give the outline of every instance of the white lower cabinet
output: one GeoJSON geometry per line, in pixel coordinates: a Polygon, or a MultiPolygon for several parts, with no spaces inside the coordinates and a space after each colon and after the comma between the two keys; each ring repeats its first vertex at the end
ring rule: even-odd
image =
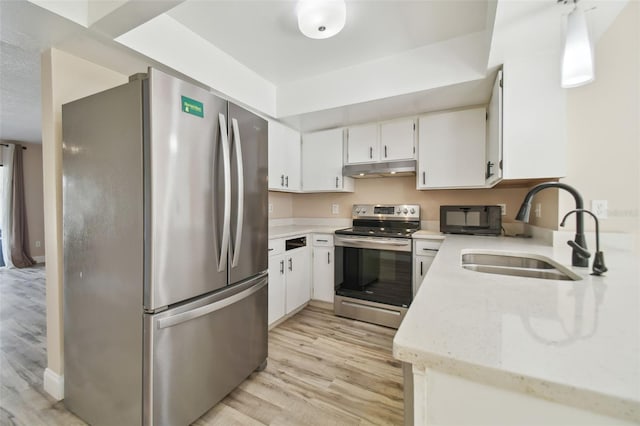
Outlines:
{"type": "Polygon", "coordinates": [[[304,238],[308,241],[307,234],[293,237],[269,240],[269,292],[268,321],[270,325],[276,322],[286,315],[292,312],[306,303],[311,299],[311,259],[312,251],[309,245],[302,247],[286,250],[286,240],[298,238],[304,238]]]}
{"type": "Polygon", "coordinates": [[[312,299],[333,303],[335,290],[334,264],[335,265],[334,255],[333,234],[313,234],[313,290],[312,299]]]}
{"type": "Polygon", "coordinates": [[[413,247],[414,256],[413,261],[413,267],[414,271],[413,276],[413,296],[415,297],[421,284],[437,253],[441,244],[440,240],[425,240],[413,240],[413,247]]]}
{"type": "MultiPolygon", "coordinates": [[[[434,369],[425,369],[420,366],[409,367],[413,375],[413,395],[405,395],[405,401],[412,399],[410,406],[413,407],[413,413],[405,413],[405,424],[424,425],[490,425],[494,426],[537,425],[561,426],[572,425],[609,426],[634,426],[637,422],[590,411],[584,408],[567,405],[556,401],[544,399],[528,392],[524,392],[498,387],[490,383],[485,383],[434,369]],[[464,401],[464,410],[459,408],[460,401],[464,401]]],[[[405,380],[405,389],[410,389],[405,380]]]]}
{"type": "Polygon", "coordinates": [[[286,293],[285,304],[285,313],[288,314],[305,304],[311,299],[311,252],[309,247],[305,247],[286,252],[285,257],[285,282],[286,293]]]}
{"type": "Polygon", "coordinates": [[[272,324],[285,315],[285,262],[284,255],[277,256],[269,256],[269,272],[268,299],[268,323],[272,324]]]}

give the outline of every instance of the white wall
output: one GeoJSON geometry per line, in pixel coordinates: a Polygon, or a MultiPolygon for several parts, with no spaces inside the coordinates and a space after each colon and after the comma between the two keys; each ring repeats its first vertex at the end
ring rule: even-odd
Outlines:
{"type": "Polygon", "coordinates": [[[250,108],[275,117],[276,107],[276,87],[226,53],[214,46],[168,15],[163,14],[137,27],[115,40],[142,54],[168,66],[214,89],[224,96],[250,108]]]}
{"type": "Polygon", "coordinates": [[[45,226],[47,349],[47,369],[45,373],[45,390],[57,399],[63,399],[62,381],[64,370],[62,293],[63,281],[62,210],[62,127],[61,112],[62,104],[127,82],[128,77],[55,49],[51,49],[43,53],[41,62],[42,117],[43,168],[45,226]]]}
{"type": "MultiPolygon", "coordinates": [[[[632,0],[616,19],[613,24],[597,43],[595,48],[596,80],[592,84],[567,90],[568,170],[567,177],[561,181],[576,187],[584,197],[586,208],[591,208],[591,200],[608,200],[609,218],[601,220],[601,230],[609,232],[635,232],[637,238],[640,233],[640,36],[640,3],[632,0]]],[[[560,196],[559,209],[559,219],[575,206],[571,196],[563,192],[560,196]]],[[[593,221],[586,217],[585,222],[588,229],[593,229],[593,221]]]]}
{"type": "Polygon", "coordinates": [[[484,78],[487,54],[486,32],[479,32],[422,47],[388,57],[292,82],[279,85],[277,91],[277,117],[284,117],[380,99],[452,85],[484,78]]]}

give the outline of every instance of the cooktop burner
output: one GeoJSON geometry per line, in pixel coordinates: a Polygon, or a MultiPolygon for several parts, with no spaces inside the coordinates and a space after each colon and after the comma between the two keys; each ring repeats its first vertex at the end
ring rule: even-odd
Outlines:
{"type": "Polygon", "coordinates": [[[410,238],[413,233],[420,229],[420,205],[378,205],[354,205],[352,209],[352,227],[335,231],[336,234],[346,235],[367,236],[373,236],[397,238],[410,238]]]}

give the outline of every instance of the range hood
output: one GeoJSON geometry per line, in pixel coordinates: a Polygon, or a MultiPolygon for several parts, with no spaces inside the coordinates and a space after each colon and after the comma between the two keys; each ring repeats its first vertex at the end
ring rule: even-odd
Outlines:
{"type": "Polygon", "coordinates": [[[359,164],[345,165],[343,168],[343,175],[355,178],[370,178],[392,176],[408,176],[415,175],[416,167],[416,160],[406,160],[404,161],[382,162],[359,164]]]}

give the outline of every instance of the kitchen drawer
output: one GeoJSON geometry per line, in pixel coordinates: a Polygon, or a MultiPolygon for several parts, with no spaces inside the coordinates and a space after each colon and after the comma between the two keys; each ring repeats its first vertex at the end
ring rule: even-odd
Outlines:
{"type": "Polygon", "coordinates": [[[334,245],[333,234],[314,234],[313,237],[313,246],[324,247],[329,247],[334,245]]]}
{"type": "Polygon", "coordinates": [[[415,240],[414,244],[415,250],[414,255],[418,256],[422,255],[426,255],[435,251],[439,250],[442,241],[426,240],[415,240]]]}
{"type": "Polygon", "coordinates": [[[270,239],[268,243],[268,252],[269,256],[276,255],[280,254],[284,252],[285,244],[285,240],[283,239],[270,239]]]}

